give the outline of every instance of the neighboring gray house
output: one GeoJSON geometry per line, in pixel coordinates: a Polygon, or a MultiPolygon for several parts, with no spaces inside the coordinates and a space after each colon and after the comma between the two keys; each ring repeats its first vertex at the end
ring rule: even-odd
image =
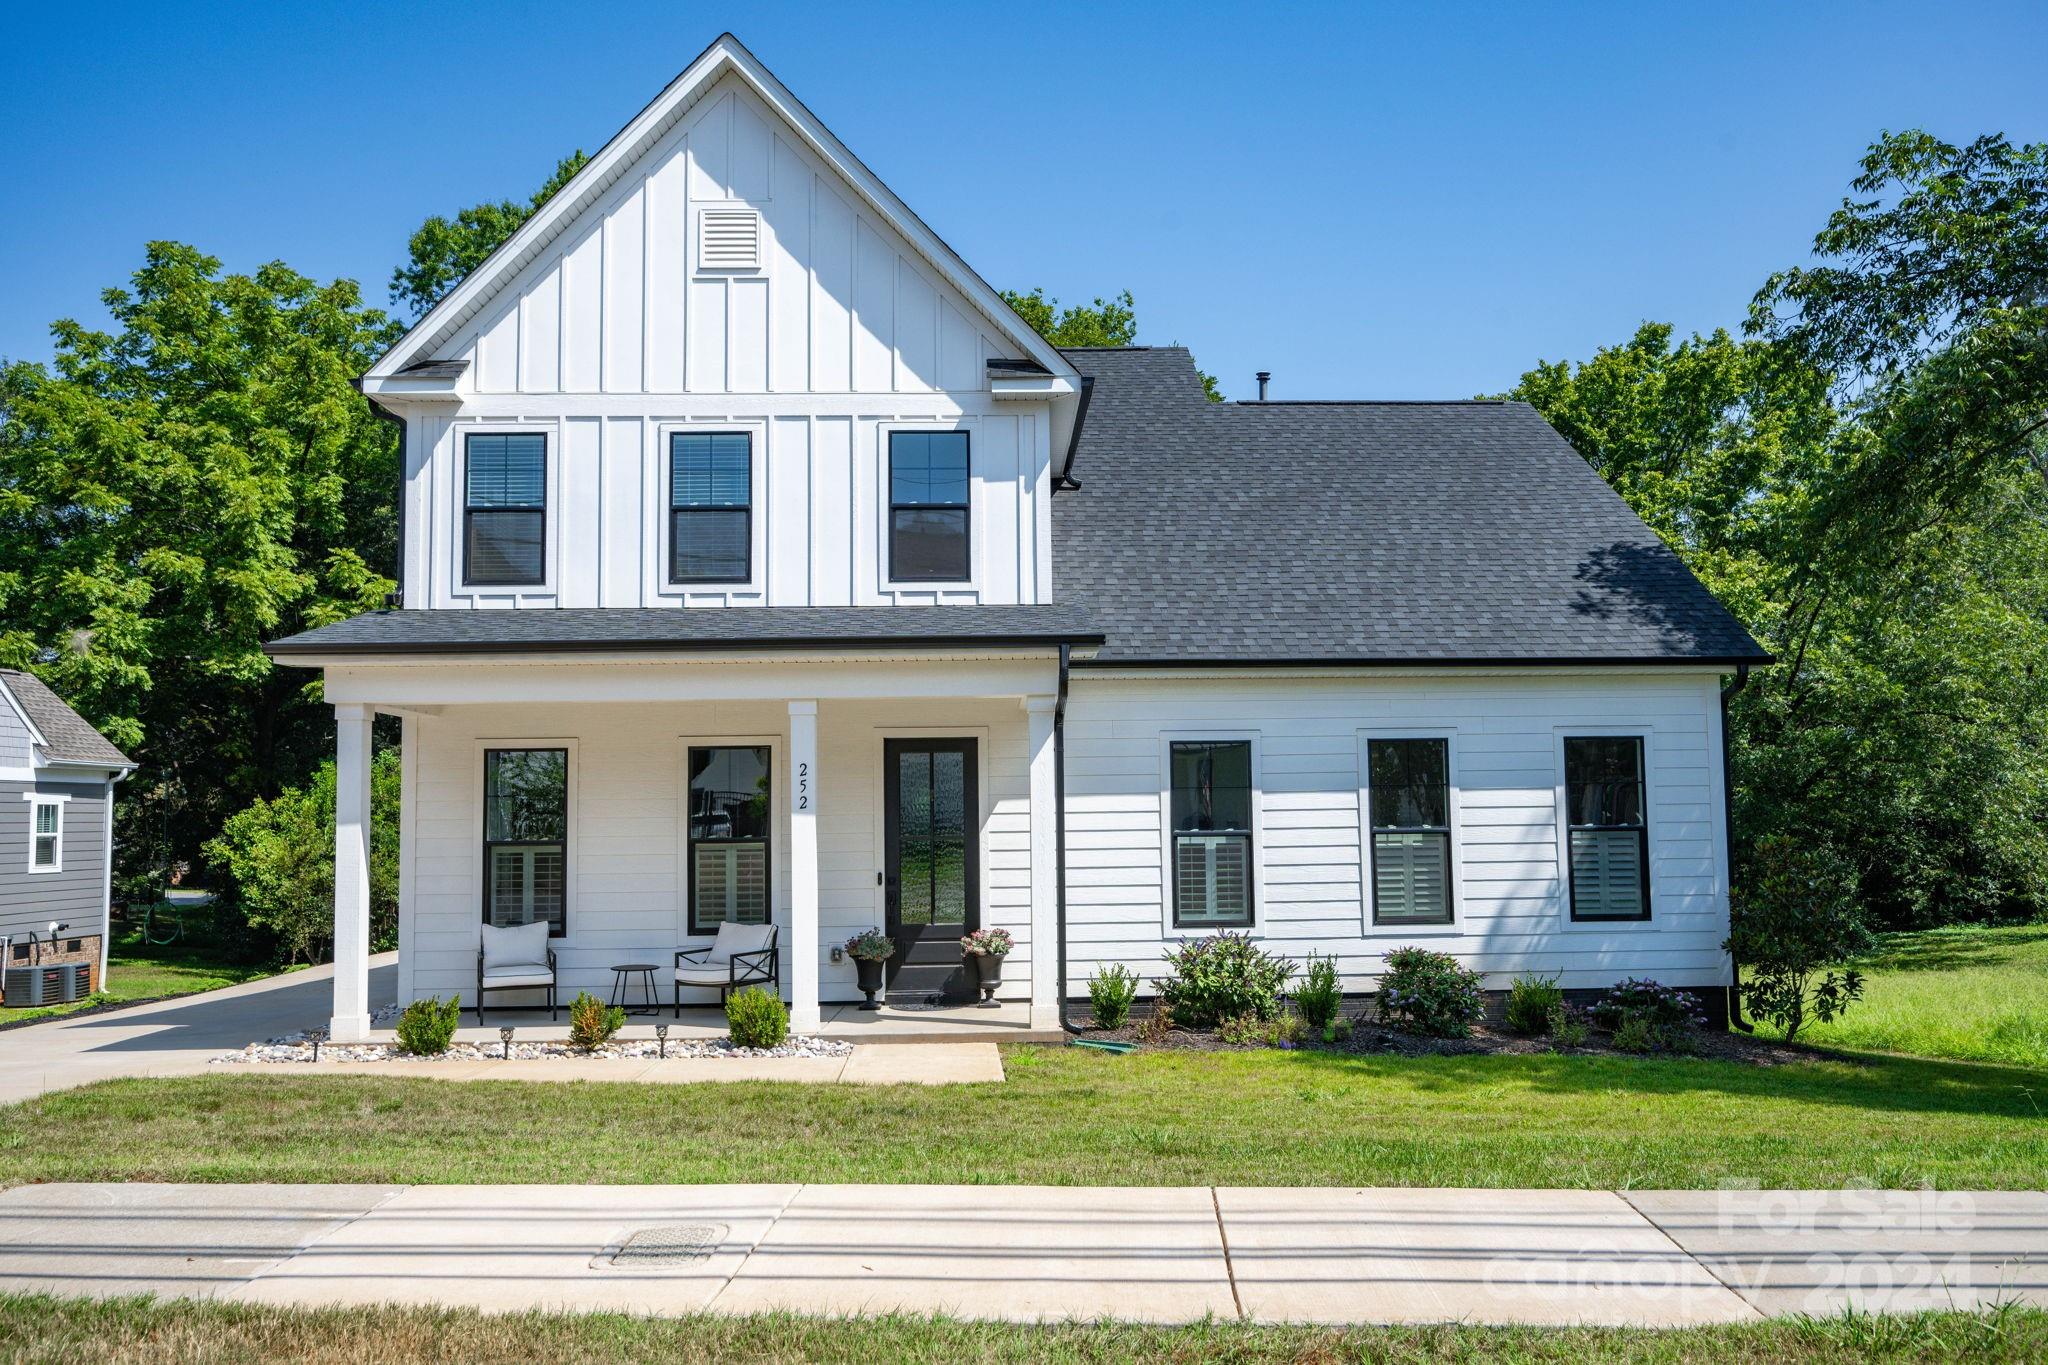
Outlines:
{"type": "Polygon", "coordinates": [[[86,962],[92,966],[91,988],[97,990],[105,974],[110,893],[112,787],[136,766],[32,674],[0,668],[0,936],[7,968],[86,962]],[[51,924],[67,926],[52,936],[51,924]]]}

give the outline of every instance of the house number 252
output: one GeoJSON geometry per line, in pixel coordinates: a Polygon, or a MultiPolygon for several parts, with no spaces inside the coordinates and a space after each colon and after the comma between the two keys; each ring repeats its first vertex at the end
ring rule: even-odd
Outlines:
{"type": "Polygon", "coordinates": [[[797,774],[796,791],[797,795],[796,810],[801,811],[811,810],[811,788],[808,763],[800,762],[797,765],[797,774]]]}

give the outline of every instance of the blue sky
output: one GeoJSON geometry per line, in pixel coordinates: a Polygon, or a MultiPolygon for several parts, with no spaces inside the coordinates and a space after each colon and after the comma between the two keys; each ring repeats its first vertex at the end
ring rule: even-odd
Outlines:
{"type": "Polygon", "coordinates": [[[39,7],[8,21],[16,61],[0,87],[10,201],[0,216],[0,358],[46,359],[52,318],[103,319],[98,293],[133,272],[146,239],[182,238],[241,270],[277,258],[312,276],[358,278],[376,303],[418,220],[486,198],[524,197],[571,148],[596,149],[719,31],[730,28],[991,282],[1076,299],[1131,288],[1145,341],[1187,343],[1234,397],[1270,368],[1278,397],[1442,397],[1502,389],[1537,359],[1581,358],[1652,318],[1694,330],[1734,324],[1768,271],[1799,262],[1877,132],[1917,125],[1958,141],[1994,129],[2026,142],[2048,138],[2048,5],[1102,5],[986,5],[408,4],[39,7]]]}

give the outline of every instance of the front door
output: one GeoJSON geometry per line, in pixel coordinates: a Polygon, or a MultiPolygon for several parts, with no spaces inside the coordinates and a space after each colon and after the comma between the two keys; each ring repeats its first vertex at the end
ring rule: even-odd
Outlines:
{"type": "Polygon", "coordinates": [[[885,931],[897,946],[886,973],[888,995],[894,1002],[969,1001],[976,997],[975,981],[964,963],[958,939],[979,926],[978,869],[978,801],[975,739],[885,739],[885,931]]]}

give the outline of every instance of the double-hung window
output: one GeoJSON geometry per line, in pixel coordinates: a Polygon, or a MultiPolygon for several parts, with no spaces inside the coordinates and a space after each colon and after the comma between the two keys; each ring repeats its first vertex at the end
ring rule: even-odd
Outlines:
{"type": "Polygon", "coordinates": [[[771,918],[770,886],[772,809],[771,790],[771,749],[763,744],[742,746],[692,747],[688,750],[689,791],[688,834],[690,921],[692,933],[713,933],[722,921],[765,925],[771,918]]]}
{"type": "Polygon", "coordinates": [[[1170,749],[1171,855],[1175,927],[1210,928],[1249,927],[1253,920],[1253,804],[1251,746],[1248,740],[1173,742],[1170,749]]]}
{"type": "Polygon", "coordinates": [[[1570,915],[1574,921],[1625,921],[1651,918],[1643,739],[1639,736],[1568,737],[1563,739],[1568,838],[1570,915]]]}
{"type": "Polygon", "coordinates": [[[537,586],[545,583],[546,513],[546,435],[539,433],[471,433],[466,437],[464,523],[464,582],[473,585],[537,586]]]}
{"type": "Polygon", "coordinates": [[[971,515],[969,436],[965,431],[892,431],[889,435],[889,487],[890,491],[889,578],[896,582],[957,582],[971,579],[970,528],[971,515]]]}
{"type": "Polygon", "coordinates": [[[31,826],[30,872],[55,872],[61,870],[62,802],[31,798],[32,819],[31,826]]]}
{"type": "Polygon", "coordinates": [[[1439,925],[1452,923],[1450,797],[1448,774],[1448,740],[1441,738],[1368,739],[1373,921],[1378,925],[1439,925]]]}
{"type": "Polygon", "coordinates": [[[494,926],[503,927],[546,921],[551,937],[561,937],[566,927],[568,751],[560,748],[507,749],[485,750],[483,847],[484,857],[483,919],[494,926]]]}
{"type": "Polygon", "coordinates": [[[677,433],[670,440],[670,581],[674,583],[743,583],[751,580],[751,437],[747,432],[677,433]]]}

